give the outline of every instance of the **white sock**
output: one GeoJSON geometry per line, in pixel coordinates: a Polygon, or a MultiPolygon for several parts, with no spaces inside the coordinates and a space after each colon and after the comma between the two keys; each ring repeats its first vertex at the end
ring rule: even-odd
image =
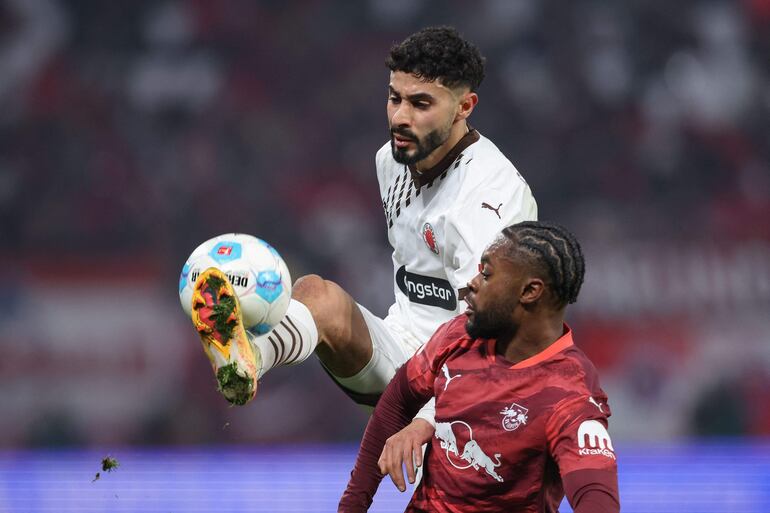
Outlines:
{"type": "Polygon", "coordinates": [[[313,352],[318,342],[318,331],[314,320],[308,308],[300,302],[292,299],[286,314],[279,324],[271,331],[266,334],[258,336],[249,333],[252,344],[259,350],[262,362],[259,374],[259,379],[269,370],[277,366],[298,364],[307,359],[313,352]]]}

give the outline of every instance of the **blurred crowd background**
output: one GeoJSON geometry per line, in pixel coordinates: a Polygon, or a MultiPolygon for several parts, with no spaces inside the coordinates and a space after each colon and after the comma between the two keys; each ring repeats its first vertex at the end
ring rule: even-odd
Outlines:
{"type": "Polygon", "coordinates": [[[580,237],[588,259],[583,295],[568,313],[578,342],[598,366],[613,410],[611,429],[615,440],[668,441],[698,436],[770,436],[770,0],[589,1],[527,0],[205,1],[0,0],[0,277],[5,285],[0,301],[0,447],[356,441],[368,417],[341,393],[312,358],[300,366],[270,372],[253,404],[233,409],[216,393],[213,375],[177,299],[178,274],[187,255],[201,242],[220,233],[242,231],[268,240],[283,254],[295,278],[312,271],[339,282],[362,304],[383,315],[392,300],[393,278],[373,154],[387,140],[385,58],[390,46],[424,25],[452,24],[480,47],[487,60],[487,73],[471,123],[502,149],[531,184],[543,219],[564,223],[580,237]]]}

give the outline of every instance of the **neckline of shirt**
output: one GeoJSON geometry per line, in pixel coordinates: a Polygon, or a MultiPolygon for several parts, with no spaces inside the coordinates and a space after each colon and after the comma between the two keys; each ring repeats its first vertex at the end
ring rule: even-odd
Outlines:
{"type": "Polygon", "coordinates": [[[515,370],[531,367],[541,363],[551,358],[555,355],[574,345],[571,328],[565,322],[564,327],[564,332],[562,336],[550,345],[540,352],[515,364],[512,364],[496,353],[495,347],[496,339],[489,339],[487,342],[487,359],[492,363],[498,365],[502,365],[510,369],[515,370]]]}
{"type": "Polygon", "coordinates": [[[463,150],[480,139],[480,135],[477,130],[469,126],[469,130],[458,142],[436,165],[429,169],[421,172],[417,171],[416,167],[413,164],[408,166],[413,181],[417,189],[435,180],[440,175],[445,172],[456,159],[463,150]]]}

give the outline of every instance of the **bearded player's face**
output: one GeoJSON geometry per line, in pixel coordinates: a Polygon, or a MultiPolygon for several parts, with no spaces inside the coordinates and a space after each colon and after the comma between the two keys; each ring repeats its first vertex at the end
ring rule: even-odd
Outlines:
{"type": "Polygon", "coordinates": [[[437,150],[439,154],[447,152],[450,148],[444,147],[447,143],[458,111],[459,99],[455,92],[436,81],[430,82],[424,81],[412,74],[398,71],[391,72],[387,108],[393,157],[400,164],[416,164],[430,156],[434,157],[437,150]]]}
{"type": "Polygon", "coordinates": [[[517,305],[517,297],[515,293],[521,280],[521,274],[516,264],[509,259],[500,256],[506,242],[496,241],[486,250],[482,256],[478,274],[468,284],[468,292],[464,298],[468,306],[465,312],[467,319],[465,327],[468,334],[473,338],[498,338],[503,335],[515,332],[516,326],[513,316],[514,310],[517,305]]]}

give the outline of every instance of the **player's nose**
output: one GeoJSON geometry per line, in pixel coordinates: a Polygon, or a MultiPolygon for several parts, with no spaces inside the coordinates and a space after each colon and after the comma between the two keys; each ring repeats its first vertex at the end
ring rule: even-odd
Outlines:
{"type": "Polygon", "coordinates": [[[411,122],[411,110],[407,103],[402,101],[398,106],[396,106],[391,117],[391,126],[395,127],[400,126],[410,126],[411,122]]]}

